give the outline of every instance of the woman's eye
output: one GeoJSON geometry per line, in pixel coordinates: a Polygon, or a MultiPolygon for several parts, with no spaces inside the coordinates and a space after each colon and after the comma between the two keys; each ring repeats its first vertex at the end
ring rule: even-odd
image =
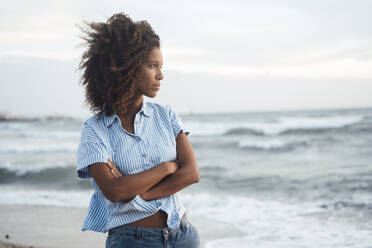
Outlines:
{"type": "Polygon", "coordinates": [[[157,66],[156,64],[151,64],[149,65],[151,69],[152,68],[153,68],[157,66]]]}

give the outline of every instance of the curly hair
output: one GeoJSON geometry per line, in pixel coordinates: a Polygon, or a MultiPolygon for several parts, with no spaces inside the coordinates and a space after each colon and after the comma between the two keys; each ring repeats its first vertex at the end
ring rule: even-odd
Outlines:
{"type": "Polygon", "coordinates": [[[147,21],[133,22],[129,16],[123,13],[118,13],[110,17],[106,23],[84,22],[87,28],[79,27],[85,36],[81,37],[85,42],[88,47],[81,57],[79,69],[83,71],[80,82],[85,88],[86,97],[85,102],[93,113],[97,112],[108,116],[114,114],[126,114],[136,99],[136,81],[138,80],[141,70],[141,66],[153,48],[156,47],[160,48],[160,41],[159,37],[153,30],[147,21]]]}

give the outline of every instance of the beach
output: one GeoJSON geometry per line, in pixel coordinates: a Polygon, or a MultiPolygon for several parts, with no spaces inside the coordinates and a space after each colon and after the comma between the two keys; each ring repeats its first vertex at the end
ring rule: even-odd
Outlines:
{"type": "MultiPolygon", "coordinates": [[[[179,197],[185,207],[191,223],[197,227],[204,248],[243,248],[247,247],[274,248],[316,248],[320,247],[357,248],[370,248],[372,227],[372,197],[370,193],[372,188],[372,109],[341,109],[335,110],[291,111],[181,115],[186,129],[191,132],[188,137],[194,149],[200,173],[200,182],[187,187],[179,192],[179,197]]],[[[78,179],[76,171],[76,149],[79,143],[81,128],[84,120],[71,118],[47,119],[36,119],[29,120],[7,120],[0,123],[0,241],[19,245],[50,248],[57,247],[105,247],[106,234],[81,230],[93,191],[90,179],[78,179]]]]}
{"type": "Polygon", "coordinates": [[[0,241],[0,248],[36,248],[38,247],[30,246],[26,246],[13,243],[11,243],[0,241]]]}
{"type": "MultiPolygon", "coordinates": [[[[107,234],[88,231],[84,232],[80,230],[83,221],[87,210],[83,208],[68,208],[40,206],[4,205],[0,205],[0,217],[1,221],[0,228],[0,248],[10,247],[25,248],[33,247],[36,248],[79,248],[83,247],[100,248],[105,247],[105,242],[107,234]],[[10,235],[7,240],[4,235],[10,235]]],[[[216,235],[221,238],[242,236],[242,232],[217,222],[211,221],[199,216],[198,217],[189,215],[189,219],[192,224],[197,227],[200,234],[203,248],[206,242],[215,238],[216,235]]]]}

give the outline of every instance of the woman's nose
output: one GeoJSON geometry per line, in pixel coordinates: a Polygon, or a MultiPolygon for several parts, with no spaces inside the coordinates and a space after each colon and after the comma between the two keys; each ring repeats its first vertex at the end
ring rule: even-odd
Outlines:
{"type": "Polygon", "coordinates": [[[162,80],[164,78],[162,73],[160,69],[159,69],[157,73],[156,78],[158,80],[162,80]]]}

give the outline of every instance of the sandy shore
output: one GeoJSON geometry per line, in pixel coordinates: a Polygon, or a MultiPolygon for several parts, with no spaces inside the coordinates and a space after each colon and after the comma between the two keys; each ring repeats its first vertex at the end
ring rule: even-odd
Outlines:
{"type": "MultiPolygon", "coordinates": [[[[4,205],[0,205],[0,248],[8,248],[12,247],[17,248],[67,248],[79,248],[83,247],[98,248],[105,247],[105,242],[107,234],[98,233],[89,231],[83,233],[80,229],[86,214],[87,210],[79,208],[65,208],[40,206],[4,205]]],[[[201,216],[194,216],[189,214],[189,219],[198,229],[200,234],[203,248],[207,241],[217,239],[240,236],[243,234],[237,230],[219,223],[207,219],[201,216]]]]}
{"type": "Polygon", "coordinates": [[[0,241],[0,248],[37,248],[33,246],[26,246],[13,243],[11,243],[0,241]]]}

